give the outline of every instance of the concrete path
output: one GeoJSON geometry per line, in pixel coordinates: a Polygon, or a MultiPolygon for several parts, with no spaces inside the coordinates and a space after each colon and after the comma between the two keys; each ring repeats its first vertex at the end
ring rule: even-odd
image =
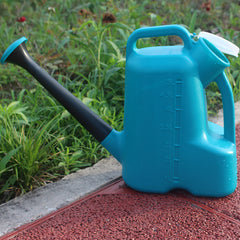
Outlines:
{"type": "MultiPolygon", "coordinates": [[[[34,221],[64,206],[69,204],[90,193],[98,189],[121,176],[121,166],[113,156],[100,161],[93,166],[73,173],[58,181],[50,184],[48,184],[22,196],[14,199],[4,204],[0,205],[0,236],[12,231],[24,224],[34,221]]],[[[209,120],[223,126],[223,113],[221,109],[216,117],[209,118],[209,120]]],[[[236,123],[240,122],[240,102],[235,103],[235,111],[236,123]]]]}

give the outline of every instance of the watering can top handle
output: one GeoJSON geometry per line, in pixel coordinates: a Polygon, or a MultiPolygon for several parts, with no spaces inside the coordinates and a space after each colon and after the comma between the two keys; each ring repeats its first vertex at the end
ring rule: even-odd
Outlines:
{"type": "Polygon", "coordinates": [[[173,35],[178,36],[183,40],[185,48],[190,49],[192,45],[191,35],[190,34],[186,28],[180,25],[163,25],[165,26],[148,27],[144,28],[140,28],[134,31],[130,36],[128,40],[127,47],[127,53],[129,54],[132,50],[136,49],[136,41],[141,38],[157,37],[164,36],[168,36],[173,35]]]}

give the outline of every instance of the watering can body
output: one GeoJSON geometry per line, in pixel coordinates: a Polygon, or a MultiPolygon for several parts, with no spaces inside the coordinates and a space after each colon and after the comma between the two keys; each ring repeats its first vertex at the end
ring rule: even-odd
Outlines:
{"type": "Polygon", "coordinates": [[[226,196],[235,190],[237,182],[237,165],[234,126],[234,106],[231,88],[223,70],[230,64],[224,55],[208,42],[203,40],[194,41],[185,28],[174,25],[141,29],[134,32],[128,40],[127,51],[125,91],[124,130],[120,133],[112,132],[113,139],[109,136],[103,143],[109,141],[107,145],[112,145],[111,141],[115,142],[116,134],[120,134],[117,138],[122,138],[118,146],[121,146],[120,156],[116,155],[121,161],[123,168],[122,173],[124,181],[131,187],[140,191],[149,192],[165,193],[176,188],[183,188],[195,195],[206,196],[226,196]],[[224,113],[224,128],[208,121],[205,93],[205,87],[212,81],[217,82],[223,97],[224,113]],[[184,46],[161,46],[138,49],[135,42],[140,38],[176,35],[183,39],[184,46]]]}
{"type": "Polygon", "coordinates": [[[209,42],[201,38],[196,41],[184,27],[177,25],[164,26],[144,28],[134,31],[128,39],[126,66],[124,117],[124,130],[116,131],[83,105],[81,101],[73,96],[34,62],[28,55],[25,48],[20,45],[25,39],[20,40],[9,47],[2,57],[1,62],[7,61],[21,66],[31,73],[81,124],[88,129],[105,148],[122,163],[122,177],[129,186],[137,190],[146,192],[165,193],[173,189],[180,188],[185,189],[195,195],[220,197],[230,194],[235,190],[237,182],[237,167],[234,118],[234,105],[232,91],[224,70],[230,64],[225,56],[220,52],[209,42]],[[222,95],[224,115],[224,128],[208,121],[205,88],[212,82],[216,82],[222,95]],[[137,39],[175,35],[183,39],[183,45],[175,46],[158,46],[138,49],[136,45],[137,39]]]}

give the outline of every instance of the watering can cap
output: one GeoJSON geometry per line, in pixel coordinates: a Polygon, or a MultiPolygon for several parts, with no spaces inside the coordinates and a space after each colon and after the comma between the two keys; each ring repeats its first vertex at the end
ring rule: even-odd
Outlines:
{"type": "Polygon", "coordinates": [[[238,57],[239,51],[239,50],[238,46],[237,46],[231,42],[223,38],[218,36],[211,33],[205,32],[203,31],[199,33],[198,37],[201,37],[207,40],[213,44],[217,49],[226,54],[232,55],[233,56],[238,57]]]}

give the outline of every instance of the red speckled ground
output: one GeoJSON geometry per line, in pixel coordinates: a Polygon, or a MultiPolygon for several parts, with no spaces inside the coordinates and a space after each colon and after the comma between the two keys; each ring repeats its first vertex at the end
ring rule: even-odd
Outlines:
{"type": "MultiPolygon", "coordinates": [[[[112,184],[96,192],[33,223],[23,226],[16,231],[7,235],[0,239],[17,239],[21,240],[30,239],[104,239],[240,239],[240,194],[239,183],[237,190],[232,194],[224,198],[205,198],[195,197],[184,191],[174,191],[165,195],[140,193],[128,188],[120,178],[112,184]]],[[[238,159],[240,159],[240,124],[236,128],[237,150],[238,159]]]]}

